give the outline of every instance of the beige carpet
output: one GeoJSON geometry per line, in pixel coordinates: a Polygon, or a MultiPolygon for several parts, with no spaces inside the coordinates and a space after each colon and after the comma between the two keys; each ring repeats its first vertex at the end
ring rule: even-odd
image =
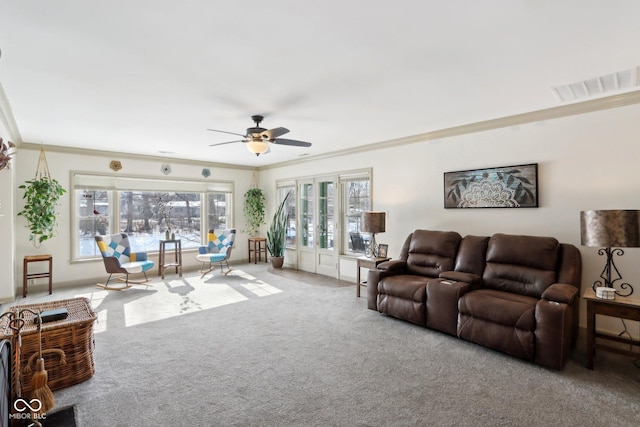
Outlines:
{"type": "Polygon", "coordinates": [[[637,426],[640,415],[640,370],[627,358],[598,352],[595,371],[585,369],[582,344],[563,372],[551,371],[443,334],[409,324],[366,309],[366,298],[355,298],[355,285],[286,271],[270,272],[266,265],[237,265],[229,276],[176,277],[120,292],[108,292],[92,287],[65,294],[57,291],[52,297],[88,296],[99,315],[95,338],[96,375],[86,382],[55,392],[58,406],[76,406],[78,426],[395,426],[637,426]]]}

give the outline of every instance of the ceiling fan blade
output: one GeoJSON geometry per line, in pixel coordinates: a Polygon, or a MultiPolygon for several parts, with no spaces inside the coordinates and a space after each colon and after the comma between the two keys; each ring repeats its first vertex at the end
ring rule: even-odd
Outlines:
{"type": "Polygon", "coordinates": [[[220,130],[212,129],[208,129],[206,130],[211,131],[223,133],[240,136],[244,138],[247,136],[242,134],[237,133],[220,130]]]}
{"type": "Polygon", "coordinates": [[[292,146],[305,147],[310,147],[312,144],[308,142],[301,141],[289,139],[285,139],[277,138],[272,141],[269,141],[275,144],[292,146]]]}
{"type": "Polygon", "coordinates": [[[260,134],[263,138],[266,136],[266,139],[272,140],[276,138],[289,132],[289,130],[283,127],[279,127],[277,128],[271,129],[264,131],[260,134]]]}
{"type": "Polygon", "coordinates": [[[246,140],[234,140],[236,141],[231,141],[220,143],[212,144],[208,145],[211,147],[216,146],[229,144],[233,143],[242,142],[246,142],[246,140]]]}

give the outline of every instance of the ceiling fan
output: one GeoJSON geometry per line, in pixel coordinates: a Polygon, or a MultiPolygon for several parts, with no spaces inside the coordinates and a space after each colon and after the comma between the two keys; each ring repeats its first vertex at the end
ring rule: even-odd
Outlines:
{"type": "Polygon", "coordinates": [[[289,132],[289,130],[283,127],[271,129],[266,129],[259,126],[264,117],[260,115],[254,115],[250,118],[255,122],[255,127],[250,127],[246,129],[246,134],[242,134],[213,129],[206,129],[210,131],[219,132],[243,137],[243,140],[237,140],[213,144],[209,146],[216,146],[239,142],[247,143],[247,147],[250,152],[258,156],[269,152],[270,144],[284,145],[302,147],[311,147],[311,143],[302,141],[280,138],[279,137],[289,132]]]}

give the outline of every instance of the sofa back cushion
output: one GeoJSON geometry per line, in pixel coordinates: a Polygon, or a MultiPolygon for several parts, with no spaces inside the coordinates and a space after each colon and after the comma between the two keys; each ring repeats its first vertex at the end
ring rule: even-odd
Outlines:
{"type": "Polygon", "coordinates": [[[458,247],[462,238],[457,232],[452,232],[425,230],[415,230],[408,245],[407,258],[407,269],[408,273],[430,277],[437,277],[441,272],[453,270],[458,247]]]}
{"type": "Polygon", "coordinates": [[[455,264],[455,271],[473,274],[477,275],[479,279],[482,275],[485,267],[487,249],[488,245],[489,237],[485,236],[479,236],[467,235],[462,240],[459,246],[455,264]]]}
{"type": "Polygon", "coordinates": [[[558,264],[560,245],[556,239],[551,237],[544,237],[496,234],[489,239],[486,258],[486,265],[483,275],[483,288],[500,290],[538,298],[547,287],[557,281],[556,269],[558,264]]]}

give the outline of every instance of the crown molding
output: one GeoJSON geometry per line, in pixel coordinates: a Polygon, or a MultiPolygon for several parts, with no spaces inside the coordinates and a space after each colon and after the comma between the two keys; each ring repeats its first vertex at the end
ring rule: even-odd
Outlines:
{"type": "MultiPolygon", "coordinates": [[[[165,163],[170,162],[173,164],[183,164],[195,166],[222,169],[256,171],[255,167],[249,166],[228,164],[178,158],[167,157],[118,152],[102,150],[88,149],[69,147],[45,144],[46,151],[67,154],[98,156],[109,158],[117,157],[119,159],[154,161],[165,163]]],[[[20,147],[21,150],[40,150],[42,144],[23,142],[20,147]]]]}
{"type": "Polygon", "coordinates": [[[640,103],[640,90],[624,93],[596,99],[584,101],[493,119],[442,129],[409,136],[345,149],[329,153],[305,157],[304,159],[298,159],[259,167],[258,171],[273,169],[317,160],[367,152],[409,144],[443,139],[531,123],[590,113],[615,108],[633,105],[640,103]]]}

